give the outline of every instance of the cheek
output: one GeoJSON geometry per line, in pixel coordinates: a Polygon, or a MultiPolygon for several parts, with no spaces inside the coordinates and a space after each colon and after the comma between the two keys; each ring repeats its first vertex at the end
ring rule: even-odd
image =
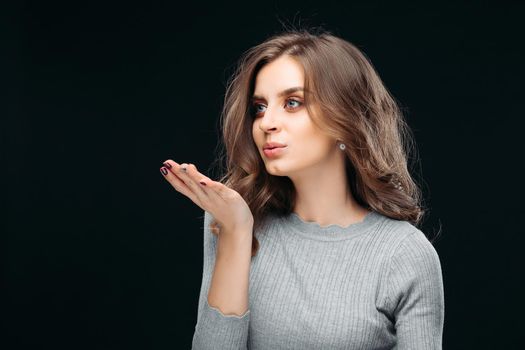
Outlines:
{"type": "Polygon", "coordinates": [[[291,127],[291,132],[294,136],[294,139],[304,145],[310,145],[318,147],[322,144],[326,142],[325,139],[319,131],[310,120],[307,116],[304,118],[298,119],[291,127]]]}
{"type": "Polygon", "coordinates": [[[255,143],[257,144],[260,142],[261,134],[260,136],[260,131],[257,126],[256,123],[253,123],[252,130],[252,137],[255,143]]]}
{"type": "Polygon", "coordinates": [[[306,150],[313,153],[312,155],[316,157],[320,154],[326,154],[332,150],[332,140],[321,132],[310,122],[307,122],[302,125],[297,125],[296,132],[294,132],[294,141],[299,145],[300,145],[299,149],[306,150]]]}

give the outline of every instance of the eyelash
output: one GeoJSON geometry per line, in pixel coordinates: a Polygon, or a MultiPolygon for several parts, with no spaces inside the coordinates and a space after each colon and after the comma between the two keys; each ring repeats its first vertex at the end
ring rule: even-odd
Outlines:
{"type": "MultiPolygon", "coordinates": [[[[301,101],[294,99],[290,98],[286,100],[286,104],[285,106],[291,101],[298,103],[299,104],[295,107],[292,107],[292,109],[296,109],[300,107],[303,103],[301,101]]],[[[262,112],[257,112],[257,107],[262,104],[258,103],[254,103],[252,106],[252,115],[256,116],[257,115],[262,112]]]]}

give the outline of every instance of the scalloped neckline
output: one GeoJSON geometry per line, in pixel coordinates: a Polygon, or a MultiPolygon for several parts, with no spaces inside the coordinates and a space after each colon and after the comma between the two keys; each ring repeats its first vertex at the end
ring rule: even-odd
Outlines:
{"type": "Polygon", "coordinates": [[[322,226],[318,223],[314,221],[305,221],[296,212],[291,212],[285,219],[296,234],[315,240],[326,241],[347,239],[359,236],[367,232],[380,221],[383,216],[379,213],[372,210],[360,221],[352,223],[345,227],[335,224],[331,224],[326,226],[322,226]]]}

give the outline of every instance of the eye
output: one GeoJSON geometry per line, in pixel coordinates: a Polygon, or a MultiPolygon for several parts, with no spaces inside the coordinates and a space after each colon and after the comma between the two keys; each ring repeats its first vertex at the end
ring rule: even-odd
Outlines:
{"type": "MultiPolygon", "coordinates": [[[[251,115],[253,116],[257,116],[264,111],[265,106],[263,104],[257,103],[253,103],[251,106],[251,115]]],[[[286,100],[285,109],[289,109],[293,110],[299,108],[303,103],[300,101],[293,99],[288,99],[286,100]]]]}
{"type": "Polygon", "coordinates": [[[288,99],[287,101],[287,106],[291,106],[288,103],[291,102],[296,104],[294,107],[293,105],[290,107],[295,108],[299,107],[302,103],[300,101],[293,99],[288,99]]]}
{"type": "Polygon", "coordinates": [[[255,116],[264,111],[259,108],[260,107],[264,107],[264,105],[257,103],[253,103],[251,107],[251,112],[252,116],[255,116]]]}

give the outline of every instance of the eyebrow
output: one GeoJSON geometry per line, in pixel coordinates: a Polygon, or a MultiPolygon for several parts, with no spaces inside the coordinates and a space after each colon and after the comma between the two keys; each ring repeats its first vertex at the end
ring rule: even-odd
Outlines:
{"type": "MultiPolygon", "coordinates": [[[[302,87],[298,86],[296,87],[292,87],[284,90],[278,93],[278,97],[282,97],[286,95],[290,94],[294,92],[301,91],[307,91],[302,87]]],[[[254,100],[260,99],[264,99],[264,97],[257,95],[253,95],[251,99],[254,100]]]]}

